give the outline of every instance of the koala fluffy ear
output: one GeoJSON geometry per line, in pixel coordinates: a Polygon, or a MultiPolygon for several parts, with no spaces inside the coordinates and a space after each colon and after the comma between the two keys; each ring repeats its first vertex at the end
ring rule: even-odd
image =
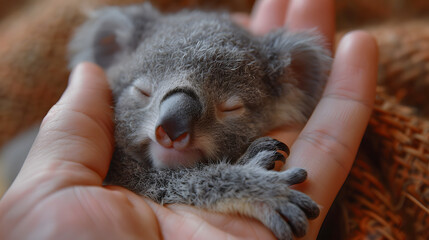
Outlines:
{"type": "Polygon", "coordinates": [[[87,61],[93,62],[106,69],[113,65],[122,58],[132,53],[138,45],[145,31],[145,27],[149,26],[151,22],[155,21],[159,14],[150,4],[142,4],[125,7],[107,7],[97,10],[89,15],[89,19],[81,26],[77,29],[68,47],[69,53],[69,68],[72,68],[80,62],[87,61]]]}
{"type": "Polygon", "coordinates": [[[305,107],[303,113],[308,116],[311,112],[319,99],[325,85],[332,61],[330,52],[323,46],[324,42],[322,37],[314,31],[295,32],[288,32],[283,30],[279,30],[266,35],[263,39],[264,52],[268,53],[268,69],[271,83],[280,90],[279,94],[298,89],[302,92],[298,95],[304,95],[306,99],[296,99],[299,100],[304,100],[308,102],[305,107]],[[284,86],[282,89],[277,86],[284,86]]]}

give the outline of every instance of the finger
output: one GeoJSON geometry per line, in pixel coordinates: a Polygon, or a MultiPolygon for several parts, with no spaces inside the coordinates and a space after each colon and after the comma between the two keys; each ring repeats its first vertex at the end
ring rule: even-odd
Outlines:
{"type": "Polygon", "coordinates": [[[235,13],[231,14],[231,19],[236,23],[244,28],[248,29],[250,25],[250,16],[248,14],[244,13],[235,13]]]}
{"type": "Polygon", "coordinates": [[[289,0],[260,0],[256,2],[256,3],[253,9],[251,16],[250,26],[249,27],[252,32],[259,35],[262,35],[276,28],[282,27],[286,17],[287,8],[289,4],[289,0]]]}
{"type": "Polygon", "coordinates": [[[106,174],[113,149],[111,94],[103,71],[94,64],[85,63],[77,66],[71,75],[69,85],[60,100],[50,110],[43,121],[38,135],[20,174],[17,180],[48,174],[59,176],[66,182],[81,184],[101,184],[102,180],[106,174]]]}
{"type": "MultiPolygon", "coordinates": [[[[291,0],[285,14],[286,17],[283,24],[292,30],[315,29],[324,36],[327,48],[332,50],[333,46],[333,42],[335,35],[335,7],[332,0],[320,0],[316,1],[308,0],[291,0]]],[[[301,131],[301,126],[296,126],[293,128],[276,129],[268,134],[271,138],[280,139],[289,146],[294,142],[301,131]]]]}
{"type": "MultiPolygon", "coordinates": [[[[147,202],[152,208],[158,220],[159,226],[163,239],[198,239],[217,240],[236,239],[236,238],[221,230],[215,227],[205,220],[191,211],[183,210],[185,211],[176,210],[174,207],[171,209],[165,207],[157,204],[149,200],[146,200],[147,202]]],[[[200,210],[194,209],[198,212],[200,210]]]]}
{"type": "Polygon", "coordinates": [[[142,197],[131,191],[122,187],[110,185],[103,188],[110,190],[106,194],[105,198],[100,200],[105,205],[109,205],[111,209],[108,209],[109,214],[102,219],[113,222],[117,222],[115,226],[121,227],[123,232],[124,232],[128,235],[123,235],[121,239],[134,239],[127,236],[138,236],[139,239],[162,239],[159,223],[156,215],[151,206],[148,202],[154,203],[146,198],[142,197]],[[126,224],[126,226],[121,226],[121,224],[126,224]]]}
{"type": "Polygon", "coordinates": [[[323,96],[305,127],[292,147],[290,157],[286,165],[288,167],[302,167],[308,171],[308,181],[297,188],[310,195],[322,208],[321,215],[314,224],[319,228],[321,223],[338,191],[348,174],[351,167],[371,113],[375,94],[375,88],[377,73],[377,45],[371,36],[363,32],[354,32],[345,36],[338,47],[330,77],[323,96]]]}
{"type": "MultiPolygon", "coordinates": [[[[229,240],[231,236],[237,237],[239,239],[274,239],[274,238],[270,230],[266,227],[259,221],[255,219],[239,215],[230,214],[226,214],[211,212],[186,205],[172,204],[174,205],[168,205],[168,208],[173,212],[183,217],[189,218],[190,215],[193,218],[197,217],[201,222],[205,222],[209,225],[213,227],[226,234],[222,236],[229,240]]],[[[218,235],[214,235],[215,239],[221,239],[218,235]]],[[[207,239],[205,236],[200,239],[207,239]]]]}
{"type": "Polygon", "coordinates": [[[333,0],[291,0],[286,19],[285,24],[289,29],[294,30],[311,29],[315,29],[325,37],[327,45],[326,47],[332,50],[333,43],[335,31],[335,8],[333,0]]]}

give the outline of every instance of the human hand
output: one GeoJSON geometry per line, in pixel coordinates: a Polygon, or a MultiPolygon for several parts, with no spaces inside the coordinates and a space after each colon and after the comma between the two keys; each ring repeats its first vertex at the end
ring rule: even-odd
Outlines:
{"type": "MultiPolygon", "coordinates": [[[[22,170],[16,180],[0,202],[0,238],[118,238],[211,239],[244,238],[274,239],[270,231],[255,220],[237,216],[232,216],[210,213],[185,206],[173,205],[165,208],[120,187],[102,186],[102,180],[106,174],[113,147],[110,94],[104,75],[99,69],[87,64],[77,68],[71,78],[71,83],[62,98],[46,117],[34,146],[22,170]]],[[[322,216],[324,216],[349,169],[368,118],[372,101],[376,67],[375,45],[366,34],[356,33],[347,37],[340,45],[334,65],[332,75],[323,99],[295,144],[291,144],[299,129],[275,132],[275,136],[292,146],[292,153],[288,161],[288,165],[304,167],[309,171],[309,181],[301,186],[300,190],[306,192],[322,205],[322,216]],[[345,136],[341,133],[345,128],[350,133],[345,136]],[[311,162],[313,157],[318,162],[311,162]],[[312,144],[315,140],[318,145],[312,144]]],[[[292,0],[287,11],[294,14],[286,14],[287,3],[283,8],[275,8],[276,15],[271,16],[280,19],[277,11],[282,10],[284,16],[295,20],[297,28],[311,26],[304,22],[312,18],[300,20],[292,15],[300,15],[298,9],[318,9],[319,14],[327,14],[323,9],[328,5],[316,6],[315,1],[292,0]]],[[[265,19],[260,14],[269,12],[263,8],[283,2],[270,0],[260,4],[250,21],[253,30],[262,34],[265,30],[255,24],[265,19]]],[[[307,237],[314,238],[323,219],[319,217],[310,228],[310,233],[307,237]]],[[[266,25],[268,29],[275,25],[271,23],[266,25]]]]}
{"type": "MultiPolygon", "coordinates": [[[[307,194],[322,207],[318,218],[310,222],[308,232],[304,239],[315,239],[330,207],[338,192],[345,180],[351,168],[370,116],[374,102],[378,63],[378,51],[376,42],[370,35],[361,31],[356,31],[348,34],[341,40],[335,54],[333,65],[328,82],[321,100],[304,128],[287,128],[274,130],[268,135],[291,146],[291,153],[286,162],[285,168],[299,167],[308,170],[308,179],[303,183],[292,187],[307,194]]],[[[261,0],[256,2],[254,9],[250,17],[246,15],[238,14],[234,16],[235,21],[246,27],[255,34],[265,34],[277,27],[286,27],[292,31],[298,31],[306,29],[315,29],[325,37],[327,49],[334,49],[335,18],[334,0],[261,0]]]]}
{"type": "MultiPolygon", "coordinates": [[[[284,142],[291,147],[291,154],[286,163],[285,168],[298,167],[306,169],[308,173],[308,181],[293,187],[307,194],[321,206],[321,212],[318,218],[310,222],[309,231],[304,239],[315,239],[326,215],[335,197],[345,180],[351,168],[371,113],[375,96],[375,87],[377,75],[378,59],[377,45],[372,37],[363,31],[356,31],[348,34],[341,40],[337,49],[329,79],[321,100],[306,125],[303,129],[286,129],[273,131],[270,136],[284,142]]],[[[263,34],[276,27],[285,26],[292,31],[298,31],[304,29],[317,29],[325,38],[327,43],[326,47],[332,49],[334,44],[335,22],[334,0],[320,0],[316,1],[308,0],[267,0],[258,2],[250,19],[240,16],[241,23],[247,24],[248,28],[257,34],[263,34]]]]}
{"type": "Polygon", "coordinates": [[[43,121],[37,138],[17,178],[0,201],[0,239],[157,239],[223,239],[237,237],[249,238],[257,236],[261,239],[268,239],[272,236],[269,230],[255,220],[237,216],[228,216],[205,212],[198,212],[194,209],[183,210],[176,206],[170,209],[154,203],[122,187],[102,186],[103,179],[106,175],[113,150],[113,128],[110,90],[102,70],[94,65],[86,63],[79,66],[73,71],[69,85],[59,102],[51,109],[43,121]]]}

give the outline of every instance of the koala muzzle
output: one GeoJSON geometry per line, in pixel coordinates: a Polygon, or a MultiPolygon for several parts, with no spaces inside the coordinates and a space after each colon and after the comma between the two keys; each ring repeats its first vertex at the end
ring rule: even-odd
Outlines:
{"type": "Polygon", "coordinates": [[[163,99],[160,105],[160,112],[157,124],[156,125],[155,133],[158,143],[165,147],[170,148],[174,147],[175,149],[180,150],[185,149],[188,145],[191,139],[194,125],[200,116],[202,108],[200,102],[193,96],[185,92],[176,92],[163,99]]]}

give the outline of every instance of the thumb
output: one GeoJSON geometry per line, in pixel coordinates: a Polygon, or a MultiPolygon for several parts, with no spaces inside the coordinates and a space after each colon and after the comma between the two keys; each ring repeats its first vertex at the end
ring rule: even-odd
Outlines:
{"type": "Polygon", "coordinates": [[[111,93],[103,71],[94,64],[84,63],[77,66],[71,74],[68,87],[61,98],[50,110],[42,122],[39,133],[27,158],[14,184],[18,184],[23,181],[37,184],[38,180],[56,179],[57,187],[63,187],[71,185],[100,185],[107,172],[113,149],[113,131],[111,97],[111,93]]]}

